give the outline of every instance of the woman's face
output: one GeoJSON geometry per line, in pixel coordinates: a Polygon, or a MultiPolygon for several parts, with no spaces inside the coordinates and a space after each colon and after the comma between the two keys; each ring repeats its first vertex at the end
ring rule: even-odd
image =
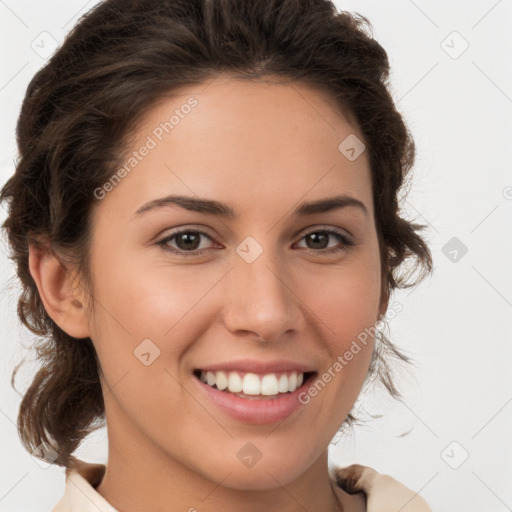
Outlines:
{"type": "Polygon", "coordinates": [[[302,84],[252,83],[229,79],[215,79],[206,86],[185,89],[171,99],[165,99],[143,119],[132,141],[128,166],[101,191],[94,210],[91,262],[95,310],[88,320],[90,335],[101,361],[110,453],[122,459],[176,464],[227,487],[243,489],[271,488],[295,480],[317,461],[351,409],[367,373],[373,347],[371,336],[362,344],[360,335],[378,320],[381,288],[379,252],[374,216],[368,155],[355,137],[363,138],[322,94],[302,84]],[[346,198],[335,208],[302,208],[303,204],[338,197],[346,198]],[[200,380],[200,371],[209,369],[221,388],[229,384],[234,391],[216,389],[200,380]],[[282,391],[294,387],[294,369],[303,384],[293,393],[282,391]],[[164,198],[172,196],[187,196],[179,205],[164,198]],[[235,395],[241,381],[246,398],[235,395]],[[199,201],[214,201],[203,209],[199,201]],[[307,390],[317,381],[316,392],[307,390]]]}

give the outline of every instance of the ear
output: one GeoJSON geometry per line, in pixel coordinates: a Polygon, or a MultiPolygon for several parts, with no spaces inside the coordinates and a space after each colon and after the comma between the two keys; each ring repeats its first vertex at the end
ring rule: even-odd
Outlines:
{"type": "Polygon", "coordinates": [[[75,338],[84,338],[89,337],[89,328],[84,299],[82,294],[74,285],[74,276],[70,269],[66,267],[52,250],[47,247],[40,247],[29,244],[29,269],[38,289],[40,297],[48,314],[57,325],[69,335],[75,338]]]}

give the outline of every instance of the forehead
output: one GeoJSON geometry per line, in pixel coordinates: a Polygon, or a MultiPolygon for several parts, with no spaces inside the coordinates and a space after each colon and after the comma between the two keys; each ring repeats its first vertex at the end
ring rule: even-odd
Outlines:
{"type": "Polygon", "coordinates": [[[167,192],[223,199],[243,211],[259,198],[267,205],[283,206],[283,196],[291,204],[304,198],[336,193],[347,193],[369,203],[371,196],[371,182],[367,151],[363,150],[363,138],[358,127],[350,123],[330,97],[306,84],[295,82],[261,81],[252,82],[223,76],[197,86],[185,87],[158,102],[141,120],[132,134],[131,143],[125,158],[126,168],[125,176],[110,194],[109,201],[115,197],[133,212],[141,204],[167,192]],[[355,160],[345,149],[355,143],[360,154],[355,160]]]}

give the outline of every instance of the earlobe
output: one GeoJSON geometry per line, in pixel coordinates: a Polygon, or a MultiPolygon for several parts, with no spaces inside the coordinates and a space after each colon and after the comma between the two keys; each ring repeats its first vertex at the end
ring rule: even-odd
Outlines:
{"type": "Polygon", "coordinates": [[[38,289],[39,295],[48,314],[61,329],[71,336],[77,338],[85,338],[89,336],[88,318],[82,297],[78,295],[78,291],[73,285],[73,273],[61,261],[54,252],[47,247],[43,248],[29,244],[29,269],[38,289]]]}

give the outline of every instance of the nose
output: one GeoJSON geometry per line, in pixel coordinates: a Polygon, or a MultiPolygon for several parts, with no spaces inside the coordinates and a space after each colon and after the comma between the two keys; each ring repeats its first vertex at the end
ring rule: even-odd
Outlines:
{"type": "Polygon", "coordinates": [[[294,331],[298,332],[303,328],[304,318],[302,312],[303,302],[294,290],[294,286],[289,272],[286,272],[285,267],[277,258],[266,257],[265,250],[256,260],[249,263],[241,257],[235,256],[234,266],[227,277],[227,287],[224,305],[224,323],[231,332],[238,335],[242,332],[251,333],[260,341],[270,342],[279,340],[286,336],[290,337],[294,331]]]}

